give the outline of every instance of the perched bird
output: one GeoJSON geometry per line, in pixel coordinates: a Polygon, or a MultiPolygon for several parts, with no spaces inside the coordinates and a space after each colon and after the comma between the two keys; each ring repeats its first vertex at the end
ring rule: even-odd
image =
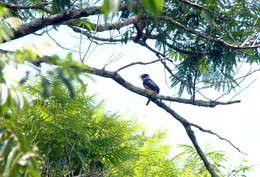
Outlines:
{"type": "MultiPolygon", "coordinates": [[[[156,83],[150,78],[148,74],[143,74],[139,77],[142,79],[144,88],[149,90],[155,93],[159,94],[160,90],[160,89],[156,83]]],[[[146,104],[147,105],[148,105],[151,99],[149,98],[146,104]]]]}

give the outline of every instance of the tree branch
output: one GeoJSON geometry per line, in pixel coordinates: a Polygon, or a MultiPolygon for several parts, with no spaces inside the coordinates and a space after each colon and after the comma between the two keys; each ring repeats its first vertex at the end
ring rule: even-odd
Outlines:
{"type": "MultiPolygon", "coordinates": [[[[197,106],[208,107],[214,107],[218,105],[226,105],[238,103],[242,102],[239,100],[230,101],[226,102],[214,101],[194,100],[182,98],[167,96],[151,94],[151,93],[143,89],[136,87],[124,80],[124,81],[121,82],[127,85],[123,85],[123,86],[137,94],[142,95],[148,98],[156,99],[161,100],[170,101],[184,104],[188,104],[197,106]]],[[[116,72],[108,71],[102,69],[98,69],[91,67],[87,67],[86,72],[90,72],[90,73],[104,77],[112,78],[115,77],[114,74],[122,79],[120,75],[116,72]]],[[[43,62],[47,62],[49,57],[45,56],[44,57],[38,60],[33,61],[32,64],[38,66],[43,62]]]]}
{"type": "Polygon", "coordinates": [[[152,96],[149,92],[134,86],[125,80],[117,73],[91,67],[87,67],[86,72],[97,75],[103,77],[111,78],[112,79],[119,84],[131,91],[143,96],[150,97],[153,102],[173,116],[173,117],[181,123],[185,129],[192,143],[203,162],[205,166],[211,175],[213,177],[218,177],[218,176],[207,159],[205,155],[199,145],[196,139],[196,137],[194,133],[191,128],[192,124],[188,122],[185,118],[182,117],[172,109],[165,104],[160,100],[153,97],[152,96]]]}
{"type": "MultiPolygon", "coordinates": [[[[90,39],[103,42],[119,43],[119,42],[121,43],[125,41],[125,39],[111,38],[105,38],[92,35],[91,33],[86,30],[84,30],[81,28],[69,25],[71,26],[69,27],[71,27],[73,31],[78,33],[83,34],[89,38],[90,39]]],[[[126,40],[133,40],[134,38],[135,37],[130,37],[126,40]]]]}
{"type": "MultiPolygon", "coordinates": [[[[206,132],[215,135],[219,138],[228,142],[240,152],[241,152],[238,148],[233,145],[230,141],[222,137],[215,133],[210,130],[206,130],[196,124],[190,123],[175,112],[169,111],[172,109],[168,107],[168,106],[161,102],[161,100],[169,100],[182,103],[192,104],[194,102],[193,101],[189,99],[177,98],[167,97],[159,95],[157,96],[153,94],[152,94],[144,89],[141,89],[133,85],[125,80],[116,72],[107,71],[103,69],[98,69],[93,67],[89,67],[84,71],[103,77],[111,78],[121,85],[127,89],[133,92],[146,97],[151,98],[153,102],[160,106],[166,108],[169,112],[173,112],[171,114],[184,124],[188,124],[195,127],[204,132],[206,132]]],[[[237,101],[223,102],[212,102],[213,106],[215,103],[215,105],[219,104],[224,105],[236,103],[240,102],[238,99],[237,101]]],[[[211,103],[209,102],[204,101],[200,100],[195,100],[194,103],[198,105],[200,104],[205,106],[206,105],[211,105],[211,103]]]]}
{"type": "MultiPolygon", "coordinates": [[[[204,153],[200,147],[197,141],[195,134],[192,129],[191,127],[193,126],[204,132],[206,132],[215,135],[222,140],[224,140],[228,142],[234,147],[235,147],[231,142],[226,139],[221,137],[217,134],[209,130],[206,130],[199,126],[195,124],[191,123],[181,116],[171,108],[164,103],[160,100],[164,96],[156,96],[152,94],[144,89],[143,89],[136,87],[122,78],[117,72],[113,72],[102,69],[99,69],[85,65],[83,71],[89,73],[94,74],[99,76],[113,79],[113,80],[127,89],[133,92],[151,99],[155,104],[163,109],[170,114],[177,120],[182,124],[185,129],[187,134],[196,150],[204,164],[207,169],[211,175],[213,177],[218,177],[218,176],[207,159],[204,153]]],[[[43,62],[47,62],[50,58],[46,56],[33,61],[32,63],[38,66],[43,62]]],[[[8,52],[9,51],[3,50],[0,51],[4,53],[8,52]]],[[[193,103],[197,101],[188,100],[193,103]]],[[[241,152],[237,147],[236,149],[240,152],[241,152]]],[[[72,66],[70,67],[74,67],[76,66],[72,66]]]]}
{"type": "MultiPolygon", "coordinates": [[[[161,17],[157,17],[161,20],[168,21],[173,24],[178,26],[189,32],[207,40],[213,41],[215,42],[219,42],[225,46],[229,48],[238,49],[243,49],[256,48],[260,47],[260,44],[248,45],[244,45],[244,41],[241,45],[237,45],[229,43],[225,41],[220,38],[213,38],[215,37],[205,35],[200,32],[193,29],[184,25],[183,24],[176,21],[172,18],[167,16],[159,16],[161,17]]],[[[119,21],[112,23],[104,24],[100,25],[92,24],[95,28],[97,32],[101,32],[103,31],[115,29],[119,29],[123,27],[127,26],[131,24],[137,23],[143,20],[148,20],[146,19],[153,20],[154,18],[155,17],[143,16],[134,16],[124,21],[119,21]]],[[[167,46],[174,49],[179,52],[187,54],[196,54],[203,55],[208,54],[207,52],[197,51],[189,51],[181,49],[175,46],[168,43],[167,42],[167,46]]],[[[69,21],[64,24],[69,24],[69,25],[73,24],[73,21],[69,21]]]]}
{"type": "MultiPolygon", "coordinates": [[[[18,29],[13,31],[14,35],[13,34],[12,40],[15,39],[22,37],[35,32],[46,27],[50,25],[57,25],[61,24],[66,21],[73,19],[77,19],[81,17],[87,17],[92,15],[101,14],[101,6],[95,6],[86,8],[82,9],[78,9],[69,11],[63,13],[59,13],[48,17],[43,18],[39,18],[35,19],[28,23],[21,25],[20,25],[18,29]]],[[[120,10],[123,10],[127,7],[123,5],[120,8],[120,10]]],[[[3,41],[6,42],[8,41],[3,41]]]]}
{"type": "Polygon", "coordinates": [[[210,53],[206,51],[207,52],[200,51],[186,50],[181,49],[173,45],[166,42],[165,43],[168,47],[173,49],[176,50],[176,51],[184,54],[192,55],[196,54],[194,55],[206,55],[210,53]]]}
{"type": "MultiPolygon", "coordinates": [[[[239,100],[230,101],[226,102],[214,101],[194,100],[176,97],[167,96],[161,95],[155,95],[148,92],[143,89],[136,87],[126,81],[123,82],[127,84],[126,85],[125,87],[132,91],[136,93],[144,96],[148,98],[157,99],[162,100],[175,102],[184,104],[188,104],[197,106],[208,107],[214,107],[218,105],[226,105],[238,103],[242,102],[239,100]]],[[[124,66],[120,68],[114,72],[101,69],[92,68],[93,70],[92,72],[91,67],[86,67],[88,68],[86,71],[100,76],[112,78],[113,75],[117,75],[120,77],[117,72],[128,67],[139,64],[145,64],[143,65],[155,63],[156,62],[164,60],[162,59],[158,59],[147,63],[141,62],[130,63],[129,65],[124,66]]],[[[40,58],[39,58],[31,63],[37,66],[40,66],[40,63],[44,63],[45,61],[47,64],[50,57],[48,56],[44,56],[40,58]]],[[[1,49],[0,48],[0,53],[9,53],[14,51],[9,51],[1,49]]]]}
{"type": "MultiPolygon", "coordinates": [[[[205,35],[198,31],[197,31],[190,27],[188,27],[179,22],[178,22],[172,18],[167,16],[161,16],[157,19],[167,21],[177,26],[182,28],[188,32],[189,32],[207,40],[216,42],[220,42],[223,45],[229,48],[236,49],[245,49],[256,48],[260,47],[260,42],[259,44],[251,45],[246,45],[248,46],[243,45],[239,45],[231,44],[227,42],[226,42],[220,38],[215,38],[211,36],[205,35]]],[[[142,18],[151,19],[151,17],[150,17],[144,17],[142,18]]]]}
{"type": "Polygon", "coordinates": [[[126,65],[122,67],[121,67],[114,72],[118,72],[122,70],[132,66],[135,65],[146,65],[155,63],[162,60],[163,59],[156,59],[158,60],[154,60],[149,62],[134,62],[126,65]]]}
{"type": "MultiPolygon", "coordinates": [[[[114,23],[98,24],[90,23],[94,30],[94,31],[98,32],[102,32],[108,30],[117,30],[123,27],[125,27],[131,24],[138,23],[136,22],[140,21],[140,16],[132,16],[125,20],[113,22],[114,23]]],[[[65,22],[62,24],[69,25],[75,25],[75,21],[76,21],[75,19],[71,19],[71,20],[65,22]]],[[[82,28],[85,29],[86,29],[85,26],[77,26],[82,28]]]]}
{"type": "MultiPolygon", "coordinates": [[[[87,17],[92,15],[101,14],[101,6],[87,7],[89,8],[72,10],[63,13],[59,13],[48,17],[35,19],[28,23],[22,25],[17,29],[13,31],[14,35],[12,39],[15,39],[35,32],[41,29],[50,25],[70,24],[80,17],[87,17]]],[[[158,19],[160,20],[167,21],[177,26],[182,28],[188,32],[189,32],[207,40],[219,42],[225,46],[230,48],[237,49],[242,49],[255,48],[260,47],[260,44],[250,45],[244,45],[244,42],[240,45],[231,44],[219,38],[214,38],[214,37],[202,34],[202,33],[184,25],[176,21],[172,18],[167,16],[159,16],[158,19]]],[[[144,16],[134,16],[124,21],[119,21],[112,23],[100,25],[95,26],[96,31],[100,32],[107,30],[118,29],[147,19],[154,20],[154,17],[144,16]]],[[[126,5],[121,5],[119,11],[126,10],[126,5]]],[[[178,48],[175,49],[178,50],[178,48]]],[[[175,46],[170,46],[173,47],[175,46]]],[[[183,51],[186,52],[188,51],[183,51]]]]}
{"type": "Polygon", "coordinates": [[[218,138],[227,142],[234,148],[239,152],[244,154],[247,155],[247,154],[243,152],[229,140],[227,139],[222,137],[216,133],[210,130],[207,130],[198,125],[191,123],[190,125],[197,128],[198,129],[203,132],[204,132],[217,136],[218,138]]]}
{"type": "Polygon", "coordinates": [[[238,103],[242,102],[239,100],[230,101],[226,102],[214,101],[195,100],[193,101],[192,99],[188,99],[176,97],[167,96],[159,95],[155,95],[154,98],[163,100],[168,101],[176,102],[184,104],[188,104],[197,106],[206,107],[210,107],[212,108],[218,105],[226,105],[238,103]]]}
{"type": "Polygon", "coordinates": [[[232,21],[240,23],[243,23],[251,26],[255,26],[255,24],[247,23],[249,22],[240,21],[230,17],[226,17],[222,15],[215,13],[213,10],[209,9],[208,8],[198,4],[192,2],[187,0],[178,0],[188,5],[199,9],[207,12],[214,16],[223,20],[232,21]]]}
{"type": "Polygon", "coordinates": [[[13,3],[0,2],[0,5],[4,6],[10,9],[40,9],[45,10],[43,9],[42,8],[50,4],[50,2],[46,2],[38,4],[28,5],[20,5],[13,3]]]}
{"type": "Polygon", "coordinates": [[[88,16],[96,14],[101,13],[101,7],[99,6],[95,7],[91,7],[84,9],[82,9],[74,10],[63,13],[56,14],[45,18],[38,18],[26,24],[21,25],[18,29],[13,31],[14,33],[14,35],[12,39],[16,39],[17,38],[22,37],[35,32],[41,29],[50,25],[56,25],[68,20],[72,18],[77,18],[85,16],[88,16]]]}

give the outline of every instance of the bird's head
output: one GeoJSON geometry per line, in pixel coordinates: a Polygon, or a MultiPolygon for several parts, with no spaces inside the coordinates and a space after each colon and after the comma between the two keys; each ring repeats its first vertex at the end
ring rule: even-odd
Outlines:
{"type": "Polygon", "coordinates": [[[142,74],[140,77],[142,80],[150,77],[149,76],[148,74],[147,74],[142,74]]]}

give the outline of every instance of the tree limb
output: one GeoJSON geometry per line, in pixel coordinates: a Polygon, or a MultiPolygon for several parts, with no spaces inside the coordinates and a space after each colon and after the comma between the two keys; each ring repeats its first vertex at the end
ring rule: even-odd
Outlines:
{"type": "MultiPolygon", "coordinates": [[[[166,16],[161,16],[157,18],[160,20],[168,21],[171,23],[180,27],[189,32],[207,40],[213,41],[215,42],[219,42],[225,46],[229,48],[236,49],[243,49],[256,48],[260,47],[260,44],[248,45],[244,45],[244,41],[241,45],[237,45],[229,43],[220,38],[213,38],[215,37],[205,35],[200,32],[195,30],[192,28],[186,26],[170,17],[166,16]]],[[[95,28],[97,32],[100,32],[108,30],[117,29],[127,26],[131,24],[137,23],[143,20],[148,20],[146,19],[153,20],[154,18],[155,17],[143,16],[134,16],[124,21],[119,21],[112,23],[98,25],[94,24],[92,24],[95,28]]],[[[197,51],[189,51],[181,49],[175,46],[168,43],[167,46],[174,49],[179,52],[187,54],[196,54],[203,55],[208,54],[207,52],[197,51]]],[[[66,22],[65,24],[73,24],[72,21],[68,21],[70,22],[66,22]]]]}
{"type": "MultiPolygon", "coordinates": [[[[157,96],[143,89],[136,87],[122,78],[117,72],[114,72],[108,71],[104,69],[99,69],[85,65],[85,66],[82,71],[89,73],[103,77],[109,78],[113,80],[127,89],[133,92],[151,99],[155,104],[163,109],[167,112],[172,115],[173,119],[174,118],[182,124],[185,129],[187,134],[196,150],[204,164],[207,169],[211,175],[213,177],[218,177],[218,176],[207,159],[204,153],[200,147],[197,141],[195,134],[192,129],[191,127],[193,126],[204,132],[206,132],[215,135],[222,140],[229,142],[233,147],[235,147],[231,142],[215,133],[210,130],[206,130],[199,126],[190,122],[181,116],[171,108],[161,101],[164,97],[165,96],[157,96]]],[[[47,62],[50,58],[46,56],[33,61],[32,63],[38,66],[43,62],[47,62]]],[[[196,103],[196,99],[195,101],[191,100],[187,100],[185,101],[189,101],[192,103],[196,103]]],[[[9,52],[5,50],[1,50],[1,52],[5,53],[9,52]]],[[[72,65],[71,67],[76,67],[72,65]]],[[[241,152],[238,148],[235,149],[239,150],[241,152]]],[[[229,103],[224,103],[227,104],[229,103]]]]}
{"type": "MultiPolygon", "coordinates": [[[[70,24],[77,19],[83,17],[87,17],[92,15],[101,14],[101,6],[87,7],[89,8],[71,10],[63,13],[59,13],[48,17],[35,19],[28,23],[20,25],[19,29],[14,30],[12,39],[16,39],[27,35],[35,32],[41,29],[50,25],[70,24]]],[[[159,16],[158,19],[160,20],[167,21],[177,26],[182,28],[187,31],[209,41],[219,42],[225,46],[234,49],[244,49],[255,48],[260,47],[260,43],[253,45],[239,45],[231,44],[219,38],[215,38],[211,36],[205,35],[200,32],[195,30],[192,28],[186,26],[170,17],[166,16],[159,16]]],[[[116,29],[119,29],[125,26],[139,22],[143,20],[148,20],[146,19],[154,20],[154,17],[144,16],[133,16],[126,20],[122,21],[118,21],[113,23],[101,25],[96,26],[96,31],[100,32],[101,31],[116,29]]],[[[126,5],[121,5],[119,11],[126,10],[126,5]]],[[[173,47],[175,46],[170,46],[173,47]]]]}
{"type": "Polygon", "coordinates": [[[176,51],[184,54],[192,55],[196,54],[194,55],[206,55],[210,53],[206,51],[199,51],[187,50],[181,49],[173,45],[166,42],[165,43],[168,47],[173,49],[176,50],[176,51]]]}
{"type": "Polygon", "coordinates": [[[199,145],[196,139],[196,137],[194,133],[191,128],[191,123],[189,123],[186,119],[182,117],[172,109],[161,101],[161,100],[155,98],[151,96],[149,92],[134,86],[125,80],[117,73],[91,67],[88,67],[85,71],[89,73],[97,75],[103,77],[111,78],[112,79],[116,82],[129,90],[138,94],[141,95],[148,97],[149,94],[151,99],[151,100],[160,107],[162,108],[170,114],[183,125],[192,143],[203,162],[205,166],[211,175],[213,177],[218,177],[218,176],[207,159],[205,155],[199,145]]]}
{"type": "Polygon", "coordinates": [[[135,65],[146,65],[155,63],[160,61],[161,60],[163,59],[156,59],[158,60],[154,60],[149,62],[134,62],[126,65],[122,67],[121,67],[114,72],[118,72],[122,70],[132,66],[135,65]]]}
{"type": "Polygon", "coordinates": [[[85,16],[88,16],[96,14],[101,13],[101,7],[99,6],[95,6],[97,7],[91,7],[84,9],[82,9],[74,10],[63,13],[56,14],[45,18],[38,18],[26,24],[21,25],[18,29],[13,31],[14,33],[14,35],[12,39],[16,39],[20,37],[22,37],[35,32],[41,29],[50,25],[56,25],[68,20],[72,18],[77,18],[85,16]]]}
{"type": "MultiPolygon", "coordinates": [[[[157,95],[152,94],[149,92],[145,90],[138,87],[136,87],[130,83],[124,80],[121,77],[117,72],[119,69],[119,71],[125,68],[123,67],[119,68],[116,72],[111,71],[107,71],[103,69],[99,69],[92,67],[87,66],[85,71],[90,73],[104,77],[111,78],[113,78],[117,76],[123,80],[122,83],[127,84],[123,86],[132,91],[140,95],[142,95],[148,98],[157,99],[162,100],[175,102],[184,104],[188,104],[197,106],[208,107],[214,107],[218,105],[226,105],[238,103],[242,102],[239,100],[230,101],[226,102],[215,101],[195,100],[188,99],[176,97],[166,96],[157,94],[157,95]]],[[[37,66],[40,66],[41,63],[48,63],[48,60],[50,60],[50,56],[44,56],[35,60],[31,63],[37,66]]],[[[8,51],[0,49],[0,53],[7,53],[12,51],[8,51]]],[[[142,62],[135,62],[137,63],[133,63],[129,64],[130,66],[138,64],[143,64],[142,62]]],[[[144,64],[150,64],[158,61],[156,60],[150,62],[144,64]]],[[[162,59],[158,60],[161,61],[161,60],[162,59]]],[[[128,65],[125,66],[128,67],[128,65]]]]}
{"type": "Polygon", "coordinates": [[[39,4],[27,5],[20,5],[13,3],[0,2],[0,5],[6,7],[10,9],[16,10],[19,9],[37,9],[42,10],[48,13],[52,13],[51,12],[49,9],[45,8],[46,6],[50,4],[50,2],[44,2],[39,4]]]}
{"type": "MultiPolygon", "coordinates": [[[[82,9],[71,10],[63,13],[59,13],[48,17],[40,18],[35,19],[28,23],[20,25],[18,29],[14,30],[13,31],[14,36],[13,34],[12,40],[15,39],[22,37],[35,32],[46,27],[50,25],[57,25],[61,24],[66,21],[73,19],[77,19],[81,17],[87,17],[92,15],[101,14],[101,6],[92,6],[94,7],[90,7],[82,9]]],[[[120,8],[120,10],[124,10],[126,8],[123,4],[120,8]]],[[[6,42],[8,41],[3,41],[6,42]]]]}
{"type": "MultiPolygon", "coordinates": [[[[70,27],[71,27],[73,31],[78,33],[83,34],[90,39],[103,42],[119,43],[119,42],[121,43],[125,41],[125,39],[121,38],[122,39],[116,38],[109,38],[99,37],[92,34],[86,30],[84,30],[81,28],[70,25],[70,27]]],[[[127,40],[133,40],[134,38],[135,37],[131,37],[127,38],[127,40]]]]}
{"type": "MultiPolygon", "coordinates": [[[[125,20],[113,22],[114,23],[98,24],[90,23],[94,30],[94,31],[99,32],[101,32],[109,30],[115,30],[119,29],[123,27],[125,27],[131,24],[138,23],[136,22],[140,21],[140,16],[132,16],[125,20]]],[[[72,19],[68,21],[66,21],[62,24],[67,25],[74,25],[76,20],[77,19],[72,19]]],[[[86,29],[85,26],[77,26],[82,28],[85,29],[86,29]]]]}
{"type": "MultiPolygon", "coordinates": [[[[239,45],[231,44],[227,42],[220,38],[215,38],[211,36],[205,35],[198,31],[197,31],[190,27],[188,27],[177,21],[170,17],[166,16],[161,16],[157,19],[167,21],[177,26],[182,28],[188,32],[189,32],[207,40],[221,43],[223,45],[229,48],[236,49],[245,49],[256,48],[260,47],[260,43],[253,45],[246,45],[248,46],[243,45],[239,45]]],[[[150,17],[144,17],[150,19],[152,18],[150,17]]]]}

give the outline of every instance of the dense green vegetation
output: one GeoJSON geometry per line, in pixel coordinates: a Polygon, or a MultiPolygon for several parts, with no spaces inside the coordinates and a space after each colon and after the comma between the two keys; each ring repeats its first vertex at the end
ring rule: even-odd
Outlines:
{"type": "MultiPolygon", "coordinates": [[[[14,109],[4,115],[1,119],[1,142],[0,147],[1,151],[0,168],[0,172],[2,177],[29,176],[35,177],[40,176],[49,176],[53,177],[68,176],[100,176],[159,177],[163,176],[172,177],[202,177],[209,176],[208,172],[201,161],[195,150],[190,146],[186,145],[182,145],[183,152],[172,158],[169,156],[170,150],[170,146],[161,144],[166,135],[166,132],[157,132],[150,136],[147,136],[141,125],[137,124],[134,120],[125,120],[119,115],[106,112],[103,107],[102,103],[97,102],[95,96],[88,96],[86,88],[79,88],[75,97],[71,98],[68,90],[58,82],[53,82],[55,85],[56,93],[47,98],[40,97],[42,88],[40,84],[25,85],[27,93],[31,95],[33,105],[20,110],[14,109]]],[[[221,174],[226,170],[217,164],[226,160],[223,152],[211,151],[205,153],[213,164],[215,169],[221,174]]]]}

